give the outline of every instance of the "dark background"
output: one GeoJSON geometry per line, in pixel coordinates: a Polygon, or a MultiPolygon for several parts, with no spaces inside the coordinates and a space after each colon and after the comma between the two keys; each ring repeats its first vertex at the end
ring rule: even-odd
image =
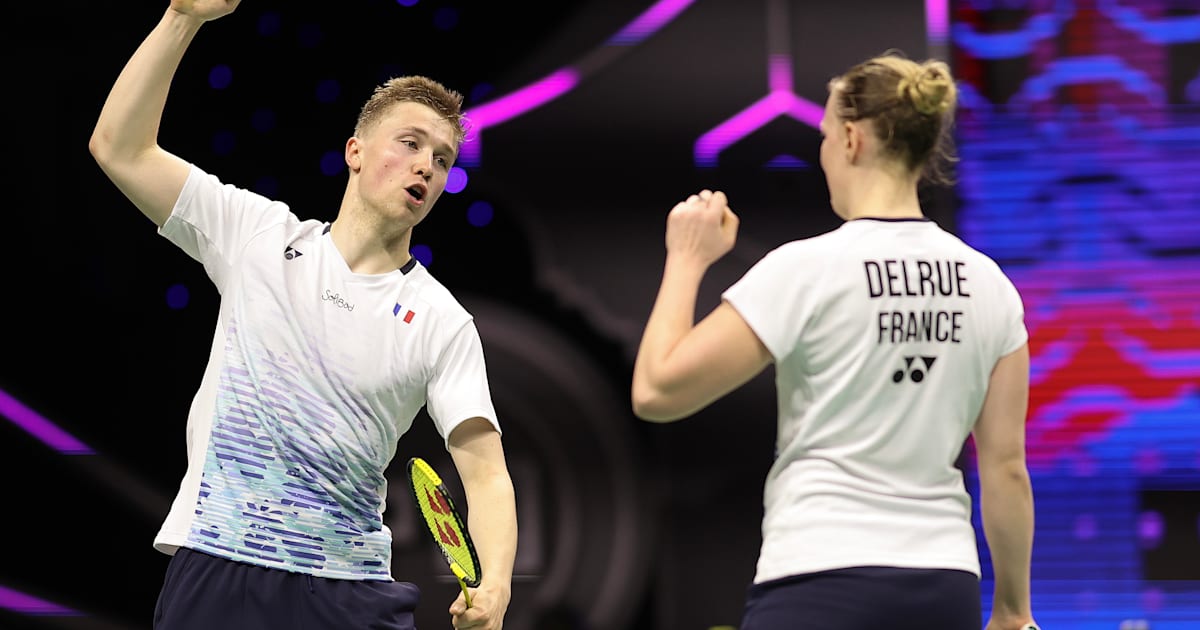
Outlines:
{"type": "MultiPolygon", "coordinates": [[[[609,39],[655,3],[645,0],[531,3],[355,0],[322,4],[248,0],[233,14],[203,27],[176,76],[160,134],[160,144],[223,179],[287,202],[299,217],[333,220],[346,182],[344,168],[325,171],[328,155],[340,153],[362,103],[376,84],[395,74],[427,74],[464,93],[469,112],[566,67],[580,72],[580,84],[557,100],[479,132],[480,161],[461,165],[470,179],[462,192],[445,194],[413,235],[430,269],[477,316],[518,495],[521,535],[513,602],[506,629],[693,630],[737,624],[757,553],[762,483],[773,450],[775,402],[771,370],[686,422],[660,426],[638,421],[629,410],[628,387],[634,349],[658,285],[666,212],[701,187],[725,190],[743,222],[738,244],[706,277],[698,310],[707,312],[722,290],[772,247],[836,227],[817,159],[819,133],[796,119],[779,115],[721,153],[716,165],[697,165],[692,152],[696,138],[768,94],[767,57],[791,58],[795,95],[821,106],[828,79],[860,60],[894,47],[918,58],[946,51],[928,46],[924,2],[850,0],[827,2],[699,0],[642,42],[617,46],[609,39]],[[468,208],[491,203],[495,220],[482,228],[467,222],[468,208]],[[229,68],[233,80],[220,90],[208,83],[213,68],[229,68]]],[[[24,4],[6,19],[9,223],[0,256],[7,296],[0,389],[91,447],[92,455],[58,453],[13,424],[0,422],[0,475],[5,487],[0,588],[25,593],[80,614],[25,615],[0,610],[0,628],[148,628],[167,558],[150,547],[185,468],[184,419],[208,355],[218,298],[200,267],[161,237],[95,166],[85,146],[103,99],[127,58],[160,17],[167,2],[24,4]],[[187,295],[185,308],[169,307],[167,295],[187,295]]],[[[395,535],[394,575],[422,586],[421,628],[448,627],[445,611],[457,590],[410,509],[397,464],[386,518],[395,535]]],[[[1031,71],[1030,55],[965,68],[981,93],[1007,95],[1031,71]]],[[[395,462],[420,454],[451,478],[449,460],[424,415],[399,445],[395,462]]],[[[927,214],[954,232],[962,199],[979,189],[925,191],[927,214]]],[[[1020,30],[1035,10],[988,11],[980,30],[1020,30]]],[[[1146,497],[1186,522],[1191,483],[1146,497]]],[[[1148,561],[1157,574],[1191,579],[1162,552],[1148,561]]],[[[1075,610],[1077,600],[1044,599],[1039,610],[1075,610]]],[[[966,3],[957,3],[957,19],[979,17],[966,3]]],[[[1080,36],[1064,28],[1060,54],[1080,36]]],[[[1177,72],[1187,80],[1196,70],[1186,62],[1177,72]]]]}

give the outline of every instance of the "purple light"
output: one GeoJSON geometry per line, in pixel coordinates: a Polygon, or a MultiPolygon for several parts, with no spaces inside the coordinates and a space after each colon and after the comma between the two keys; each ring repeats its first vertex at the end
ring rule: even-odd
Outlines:
{"type": "Polygon", "coordinates": [[[692,0],[660,0],[645,11],[608,41],[608,45],[631,45],[637,43],[656,32],[663,26],[692,4],[692,0]]]}
{"type": "Polygon", "coordinates": [[[398,4],[405,7],[410,7],[414,6],[418,4],[418,0],[397,0],[398,4]]]}
{"type": "Polygon", "coordinates": [[[486,127],[504,122],[556,98],[574,88],[579,80],[578,72],[570,68],[560,70],[538,81],[512,93],[476,107],[464,113],[472,133],[476,136],[461,147],[459,159],[464,165],[473,166],[478,164],[481,140],[478,136],[486,127]]]}
{"type": "Polygon", "coordinates": [[[14,590],[0,586],[0,607],[19,613],[30,615],[78,616],[82,613],[14,590]]]}
{"type": "Polygon", "coordinates": [[[949,29],[949,17],[948,0],[926,0],[925,5],[927,32],[927,38],[932,42],[939,44],[946,42],[949,29]]]}
{"type": "Polygon", "coordinates": [[[1142,606],[1147,612],[1154,613],[1160,612],[1166,603],[1166,595],[1164,591],[1156,587],[1149,587],[1144,590],[1141,596],[1142,606]]]}
{"type": "Polygon", "coordinates": [[[1134,458],[1134,466],[1138,473],[1143,476],[1148,476],[1160,473],[1164,464],[1162,455],[1160,451],[1153,447],[1145,447],[1137,451],[1134,458]]]}
{"type": "Polygon", "coordinates": [[[718,154],[726,148],[781,115],[787,115],[815,128],[819,127],[820,121],[824,113],[824,108],[786,91],[772,91],[755,103],[700,136],[695,145],[695,158],[698,166],[715,166],[718,154]]]}
{"type": "Polygon", "coordinates": [[[458,193],[465,189],[468,182],[468,175],[464,169],[455,166],[450,169],[448,174],[447,183],[445,188],[445,192],[452,194],[458,193]]]}
{"type": "Polygon", "coordinates": [[[1152,549],[1157,547],[1161,542],[1164,532],[1164,525],[1162,516],[1157,511],[1146,511],[1139,515],[1137,525],[1137,535],[1139,540],[1144,548],[1152,549]]]}
{"type": "Polygon", "coordinates": [[[766,163],[766,167],[771,170],[802,170],[808,168],[808,163],[801,159],[793,155],[787,154],[780,154],[770,160],[766,163]]]}
{"type": "Polygon", "coordinates": [[[64,454],[94,454],[93,450],[34,411],[2,390],[0,390],[0,413],[25,431],[52,448],[64,454]]]}

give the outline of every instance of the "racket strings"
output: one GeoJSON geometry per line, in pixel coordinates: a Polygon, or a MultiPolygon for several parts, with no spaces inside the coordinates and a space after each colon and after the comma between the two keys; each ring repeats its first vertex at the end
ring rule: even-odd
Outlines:
{"type": "Polygon", "coordinates": [[[438,478],[431,478],[427,472],[417,468],[412,475],[413,490],[423,518],[438,545],[451,561],[457,564],[464,574],[464,578],[470,585],[478,584],[479,574],[476,557],[451,500],[438,478]]]}

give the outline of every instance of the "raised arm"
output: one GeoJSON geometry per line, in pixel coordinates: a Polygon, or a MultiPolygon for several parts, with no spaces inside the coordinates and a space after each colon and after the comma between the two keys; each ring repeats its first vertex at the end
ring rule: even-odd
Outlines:
{"type": "Polygon", "coordinates": [[[1026,463],[1025,432],[1029,386],[1029,351],[1027,344],[997,361],[992,373],[983,407],[974,429],[981,490],[980,504],[985,537],[991,553],[995,579],[991,618],[987,630],[1018,630],[1033,621],[1030,597],[1031,558],[1034,528],[1034,510],[1031,484],[1026,463]]]}
{"type": "Polygon", "coordinates": [[[158,144],[158,133],[170,84],[184,53],[203,23],[230,13],[236,8],[240,0],[171,0],[170,5],[159,22],[138,47],[117,78],[103,106],[89,142],[89,150],[103,171],[125,196],[159,227],[165,223],[187,178],[188,166],[186,162],[162,149],[158,144]]]}
{"type": "Polygon", "coordinates": [[[473,594],[473,606],[469,610],[461,593],[451,606],[450,613],[455,619],[454,627],[470,627],[482,630],[500,630],[511,598],[511,586],[517,543],[517,526],[514,489],[508,470],[499,433],[484,418],[472,418],[455,428],[449,437],[449,450],[466,493],[468,529],[479,555],[482,578],[479,588],[473,594]]]}
{"type": "Polygon", "coordinates": [[[769,352],[738,312],[724,301],[699,323],[695,324],[695,311],[700,284],[709,266],[733,247],[740,219],[728,208],[724,193],[705,190],[674,206],[669,214],[666,241],[668,251],[658,294],[643,332],[635,361],[631,389],[631,400],[634,413],[641,419],[657,422],[669,422],[690,416],[760,373],[773,360],[769,352]]]}

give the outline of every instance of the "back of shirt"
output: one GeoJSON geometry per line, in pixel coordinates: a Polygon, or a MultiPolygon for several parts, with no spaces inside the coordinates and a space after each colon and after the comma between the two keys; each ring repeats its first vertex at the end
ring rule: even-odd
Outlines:
{"type": "Polygon", "coordinates": [[[848,566],[944,567],[980,573],[968,495],[955,462],[981,409],[992,369],[999,358],[1020,348],[1027,340],[1020,295],[995,262],[928,220],[857,219],[821,236],[787,243],[768,254],[722,296],[744,317],[775,358],[778,397],[777,456],[766,481],[762,549],[755,581],[848,566]]]}

